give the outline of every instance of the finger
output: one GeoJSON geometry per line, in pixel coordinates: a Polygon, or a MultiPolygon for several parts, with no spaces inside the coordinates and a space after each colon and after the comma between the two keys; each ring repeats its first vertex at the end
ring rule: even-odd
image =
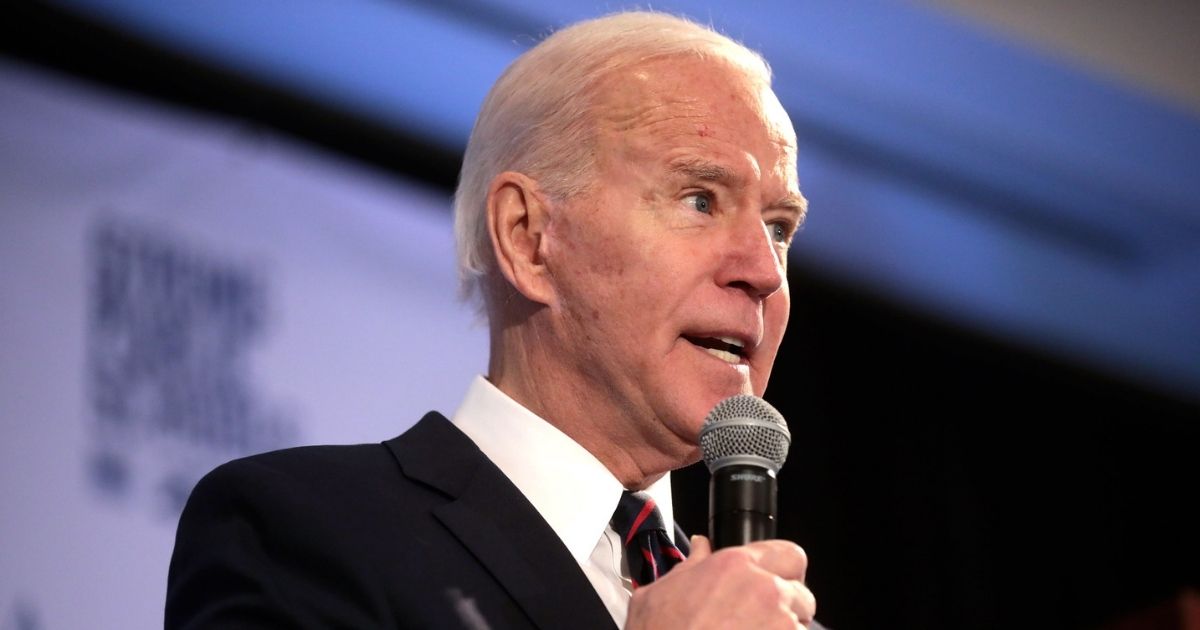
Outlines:
{"type": "Polygon", "coordinates": [[[781,540],[769,540],[757,542],[744,546],[745,551],[750,553],[756,564],[764,570],[788,580],[804,581],[806,574],[808,561],[806,553],[801,547],[789,541],[781,540]]]}
{"type": "Polygon", "coordinates": [[[692,535],[689,540],[690,549],[687,560],[701,561],[712,554],[711,544],[705,536],[699,535],[692,535]]]}
{"type": "Polygon", "coordinates": [[[790,581],[786,586],[788,607],[801,623],[807,625],[811,623],[815,617],[817,606],[816,597],[805,584],[797,581],[790,581]]]}

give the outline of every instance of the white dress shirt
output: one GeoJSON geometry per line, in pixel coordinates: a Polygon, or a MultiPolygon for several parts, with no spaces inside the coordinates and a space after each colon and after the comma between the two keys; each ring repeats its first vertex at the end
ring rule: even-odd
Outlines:
{"type": "MultiPolygon", "coordinates": [[[[452,420],[514,484],[537,510],[561,540],[593,586],[619,629],[624,626],[633,587],[622,559],[622,544],[609,522],[625,488],[599,460],[568,436],[503,393],[483,377],[478,375],[473,381],[452,420]]],[[[668,527],[668,535],[674,538],[670,480],[669,473],[645,490],[655,501],[668,527]]]]}

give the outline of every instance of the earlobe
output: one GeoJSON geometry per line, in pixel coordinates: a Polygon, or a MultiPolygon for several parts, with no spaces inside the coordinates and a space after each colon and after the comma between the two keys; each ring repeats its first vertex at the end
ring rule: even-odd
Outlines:
{"type": "Polygon", "coordinates": [[[548,305],[553,294],[552,285],[542,256],[550,209],[535,180],[516,172],[506,171],[496,176],[490,185],[486,208],[489,232],[498,268],[515,290],[532,302],[548,305]]]}

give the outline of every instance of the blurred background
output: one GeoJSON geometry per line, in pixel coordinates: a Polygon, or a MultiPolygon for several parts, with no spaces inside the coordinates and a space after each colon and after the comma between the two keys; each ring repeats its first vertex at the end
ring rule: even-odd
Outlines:
{"type": "MultiPolygon", "coordinates": [[[[1200,5],[1194,2],[918,0],[678,1],[652,5],[711,25],[766,55],[800,138],[800,182],[812,208],[791,254],[792,320],[767,398],[787,416],[795,439],[781,485],[781,533],[807,548],[823,621],[834,628],[1113,628],[1134,616],[1168,628],[1200,586],[1200,134],[1200,5]]],[[[211,466],[238,455],[297,444],[378,441],[399,434],[430,408],[453,411],[470,377],[486,368],[486,331],[456,294],[449,200],[474,115],[491,83],[511,60],[562,24],[631,6],[593,0],[290,0],[60,0],[7,5],[0,29],[0,629],[158,627],[176,519],[191,486],[211,466]]],[[[694,466],[675,475],[677,517],[690,532],[705,532],[707,472],[694,466]]]]}

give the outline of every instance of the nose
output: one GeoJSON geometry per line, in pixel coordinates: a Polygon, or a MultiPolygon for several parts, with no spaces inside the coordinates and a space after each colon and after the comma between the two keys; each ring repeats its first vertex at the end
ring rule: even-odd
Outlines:
{"type": "Polygon", "coordinates": [[[770,233],[770,228],[763,222],[759,213],[742,213],[731,225],[717,278],[718,284],[741,289],[756,299],[763,299],[780,290],[785,280],[785,269],[783,257],[787,251],[777,245],[770,233]]]}

